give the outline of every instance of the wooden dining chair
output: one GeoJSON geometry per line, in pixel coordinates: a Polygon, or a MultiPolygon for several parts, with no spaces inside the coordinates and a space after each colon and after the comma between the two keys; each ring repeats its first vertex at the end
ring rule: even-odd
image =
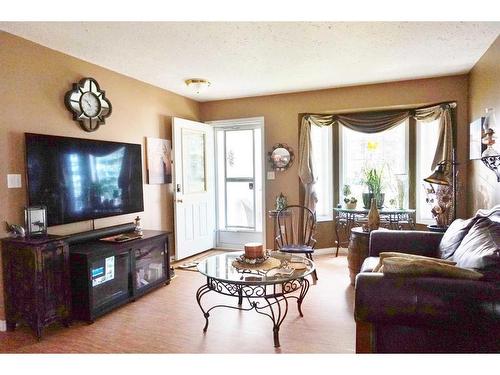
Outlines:
{"type": "MultiPolygon", "coordinates": [[[[278,250],[282,252],[296,254],[304,254],[308,259],[313,260],[312,256],[316,242],[314,238],[314,234],[316,226],[316,218],[314,213],[306,207],[298,205],[290,205],[277,212],[278,235],[275,240],[278,250]]],[[[318,279],[316,270],[313,271],[313,280],[315,283],[318,279]]]]}

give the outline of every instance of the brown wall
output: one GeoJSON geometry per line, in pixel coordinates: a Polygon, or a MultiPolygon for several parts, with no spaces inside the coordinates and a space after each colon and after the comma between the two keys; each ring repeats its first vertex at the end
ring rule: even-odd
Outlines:
{"type": "MultiPolygon", "coordinates": [[[[298,144],[299,114],[308,113],[355,111],[401,106],[415,106],[446,101],[457,101],[458,143],[458,160],[463,162],[467,156],[467,138],[468,108],[467,104],[468,90],[468,75],[446,77],[341,88],[286,94],[217,101],[201,103],[201,117],[203,121],[262,116],[265,121],[265,147],[268,152],[275,143],[286,143],[291,146],[297,155],[298,144]]],[[[296,162],[288,171],[276,173],[276,180],[266,180],[266,210],[274,209],[275,198],[281,191],[287,196],[289,203],[299,203],[299,194],[298,163],[296,162]]],[[[318,247],[333,247],[333,222],[320,223],[318,230],[318,247]]],[[[266,226],[268,247],[272,247],[272,224],[269,219],[266,226]]],[[[459,198],[458,215],[464,217],[466,210],[465,204],[459,198]]],[[[466,170],[461,164],[460,179],[466,183],[466,170]]]]}
{"type": "MultiPolygon", "coordinates": [[[[136,143],[143,144],[143,176],[145,182],[145,136],[171,139],[171,115],[195,120],[199,119],[199,103],[114,72],[55,51],[4,32],[0,32],[0,178],[0,238],[6,235],[3,221],[23,224],[23,208],[26,202],[23,133],[28,132],[136,143]],[[65,92],[71,89],[71,84],[87,76],[95,78],[112,103],[113,113],[95,133],[85,133],[73,119],[63,102],[65,92]],[[22,174],[23,189],[7,189],[5,176],[9,173],[22,174]]],[[[172,185],[144,185],[145,212],[140,214],[145,228],[152,229],[173,230],[172,185]]],[[[49,232],[56,234],[72,233],[92,229],[89,221],[49,228],[49,232]]],[[[135,214],[96,220],[96,228],[133,221],[135,214]]],[[[0,292],[0,319],[3,319],[3,296],[0,292]]]]}
{"type": "MultiPolygon", "coordinates": [[[[476,64],[469,74],[469,121],[471,122],[485,115],[485,108],[494,108],[496,111],[496,136],[500,135],[500,36],[492,45],[476,64]]],[[[500,203],[500,185],[497,181],[495,174],[490,170],[479,160],[475,160],[468,162],[469,180],[468,179],[470,196],[468,200],[468,215],[470,216],[479,209],[488,208],[500,203]]],[[[500,144],[497,140],[496,150],[500,150],[500,144]]]]}

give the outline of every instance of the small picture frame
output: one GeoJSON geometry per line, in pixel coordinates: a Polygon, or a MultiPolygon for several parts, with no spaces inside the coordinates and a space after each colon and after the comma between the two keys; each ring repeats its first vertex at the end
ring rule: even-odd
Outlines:
{"type": "Polygon", "coordinates": [[[469,160],[474,160],[481,159],[482,152],[486,149],[486,145],[482,143],[482,139],[484,135],[484,131],[483,126],[485,117],[481,117],[470,124],[469,132],[470,130],[469,139],[469,160]]]}
{"type": "Polygon", "coordinates": [[[39,206],[31,206],[25,208],[25,218],[26,234],[28,237],[37,236],[43,236],[47,234],[47,219],[46,206],[41,205],[39,206]]]}

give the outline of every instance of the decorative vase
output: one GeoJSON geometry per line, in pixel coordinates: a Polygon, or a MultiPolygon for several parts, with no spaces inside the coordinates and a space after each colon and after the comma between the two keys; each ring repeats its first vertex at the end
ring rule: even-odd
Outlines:
{"type": "Polygon", "coordinates": [[[385,197],[385,193],[381,193],[377,195],[379,196],[377,197],[372,193],[362,193],[363,204],[365,209],[370,209],[372,199],[377,198],[378,206],[377,207],[378,209],[382,209],[384,202],[385,197]]]}
{"type": "Polygon", "coordinates": [[[368,227],[370,231],[378,229],[380,224],[380,218],[377,206],[376,199],[372,197],[371,203],[370,210],[368,214],[368,227]]]}
{"type": "Polygon", "coordinates": [[[399,174],[401,175],[396,175],[397,189],[397,195],[398,209],[403,210],[404,208],[405,202],[405,198],[407,187],[406,189],[407,183],[407,175],[405,174],[399,174]]]}

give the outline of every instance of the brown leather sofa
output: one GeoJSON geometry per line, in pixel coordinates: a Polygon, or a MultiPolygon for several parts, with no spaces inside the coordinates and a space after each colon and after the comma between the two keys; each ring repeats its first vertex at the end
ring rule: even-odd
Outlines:
{"type": "Polygon", "coordinates": [[[466,220],[455,220],[444,234],[419,231],[373,231],[370,236],[369,257],[364,261],[361,271],[356,277],[355,290],[356,353],[455,353],[500,352],[500,205],[488,211],[479,211],[473,218],[466,220]],[[384,251],[394,251],[435,257],[455,261],[459,267],[473,269],[485,275],[481,280],[472,280],[429,277],[390,276],[371,271],[378,262],[378,254],[384,251]]]}

